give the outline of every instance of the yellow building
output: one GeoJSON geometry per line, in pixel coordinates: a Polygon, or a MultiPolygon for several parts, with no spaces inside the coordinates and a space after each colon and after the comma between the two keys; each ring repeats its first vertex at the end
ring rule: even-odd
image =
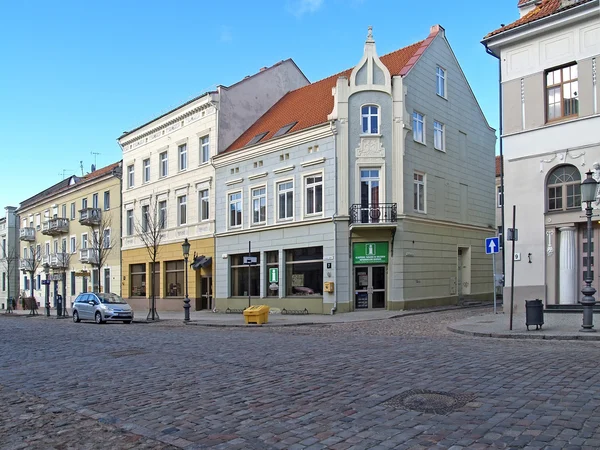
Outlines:
{"type": "Polygon", "coordinates": [[[121,244],[121,183],[122,169],[120,161],[80,177],[72,176],[22,202],[17,211],[19,218],[20,259],[19,264],[21,297],[35,297],[38,307],[44,307],[46,295],[42,280],[47,279],[51,281],[48,291],[48,297],[51,307],[56,307],[58,293],[64,298],[68,308],[80,292],[97,291],[121,293],[121,266],[120,262],[121,244]]]}

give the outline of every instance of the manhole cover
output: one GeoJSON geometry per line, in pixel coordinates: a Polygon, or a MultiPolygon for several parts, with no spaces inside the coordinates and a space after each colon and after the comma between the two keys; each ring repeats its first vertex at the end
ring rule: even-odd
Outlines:
{"type": "Polygon", "coordinates": [[[131,349],[129,350],[117,351],[109,353],[111,357],[117,358],[121,357],[138,355],[146,353],[144,350],[138,349],[131,349]]]}
{"type": "Polygon", "coordinates": [[[410,390],[393,397],[381,404],[384,406],[388,406],[413,410],[421,412],[437,414],[447,414],[462,407],[474,399],[476,396],[469,394],[456,394],[445,392],[438,392],[426,390],[410,390]]]}

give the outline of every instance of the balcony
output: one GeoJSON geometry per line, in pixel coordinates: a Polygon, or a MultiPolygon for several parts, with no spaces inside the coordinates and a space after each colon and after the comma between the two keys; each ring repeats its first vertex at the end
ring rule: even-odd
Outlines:
{"type": "Polygon", "coordinates": [[[23,258],[19,259],[19,270],[24,271],[31,272],[35,267],[36,269],[36,260],[35,262],[33,258],[23,258]]]}
{"type": "Polygon", "coordinates": [[[69,258],[69,254],[63,252],[59,253],[55,253],[50,255],[49,260],[49,264],[52,269],[63,269],[68,268],[69,258]]]}
{"type": "Polygon", "coordinates": [[[50,255],[42,255],[41,258],[41,263],[40,265],[42,266],[46,264],[49,264],[50,260],[50,255]]]}
{"type": "Polygon", "coordinates": [[[89,226],[98,225],[100,224],[102,215],[101,209],[97,208],[86,208],[79,211],[80,217],[79,221],[81,225],[89,226]]]}
{"type": "Polygon", "coordinates": [[[55,236],[63,234],[68,233],[69,229],[69,219],[63,218],[54,218],[42,223],[42,234],[50,236],[55,236]]]}
{"type": "Polygon", "coordinates": [[[80,252],[80,257],[79,259],[81,263],[88,264],[97,264],[98,262],[98,255],[96,249],[87,248],[85,249],[81,249],[80,252]]]}
{"type": "Polygon", "coordinates": [[[32,227],[24,227],[19,230],[19,239],[23,241],[35,241],[35,229],[32,227]]]}
{"type": "Polygon", "coordinates": [[[353,204],[350,209],[350,226],[364,225],[365,227],[374,228],[380,227],[387,228],[392,228],[396,227],[397,217],[397,203],[377,203],[375,204],[353,204]]]}

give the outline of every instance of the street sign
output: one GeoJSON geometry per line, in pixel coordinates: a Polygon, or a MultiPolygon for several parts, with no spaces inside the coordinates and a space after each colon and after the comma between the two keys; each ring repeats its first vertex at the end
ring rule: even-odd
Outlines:
{"type": "Polygon", "coordinates": [[[49,280],[41,280],[41,284],[44,285],[50,285],[51,283],[51,281],[49,280]]]}
{"type": "Polygon", "coordinates": [[[269,271],[269,283],[278,283],[278,268],[270,268],[269,271]]]}
{"type": "Polygon", "coordinates": [[[243,264],[249,265],[256,264],[257,262],[257,257],[249,256],[245,256],[247,257],[243,257],[243,264]]]}
{"type": "Polygon", "coordinates": [[[514,228],[508,228],[507,231],[506,239],[509,241],[518,241],[518,229],[514,228]]]}
{"type": "Polygon", "coordinates": [[[497,237],[494,237],[490,238],[486,238],[485,240],[485,244],[486,254],[491,254],[498,253],[499,251],[499,238],[497,237]]]}

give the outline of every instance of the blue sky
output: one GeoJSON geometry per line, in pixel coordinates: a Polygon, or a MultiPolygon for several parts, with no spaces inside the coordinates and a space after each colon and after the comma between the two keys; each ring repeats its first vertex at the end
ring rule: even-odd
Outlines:
{"type": "Polygon", "coordinates": [[[286,58],[292,58],[310,80],[315,81],[353,66],[360,60],[368,26],[372,24],[378,52],[382,55],[427,37],[431,25],[439,23],[445,28],[447,37],[492,127],[498,128],[497,60],[486,54],[480,40],[488,32],[518,18],[517,0],[423,0],[416,2],[401,0],[332,0],[228,1],[214,2],[181,0],[177,2],[104,0],[97,2],[65,0],[50,2],[43,0],[3,1],[0,22],[0,53],[2,60],[0,75],[0,206],[18,206],[20,202],[72,174],[81,175],[80,160],[86,173],[94,161],[99,168],[122,159],[116,139],[122,132],[138,126],[219,84],[228,85],[286,58]]]}

